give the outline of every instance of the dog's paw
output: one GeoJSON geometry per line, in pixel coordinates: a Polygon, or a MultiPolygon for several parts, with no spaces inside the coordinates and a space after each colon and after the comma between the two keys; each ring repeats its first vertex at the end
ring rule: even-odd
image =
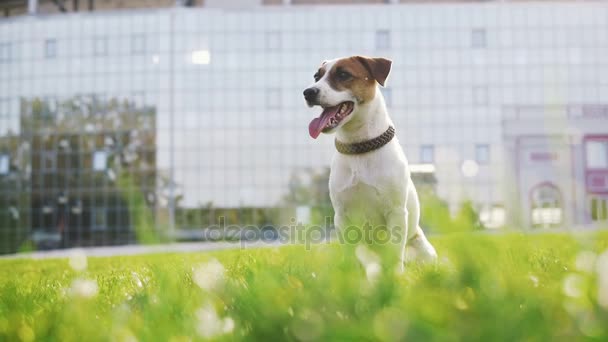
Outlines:
{"type": "Polygon", "coordinates": [[[437,263],[438,256],[433,246],[424,238],[415,238],[407,244],[405,251],[405,262],[408,263],[412,262],[427,263],[437,263]]]}

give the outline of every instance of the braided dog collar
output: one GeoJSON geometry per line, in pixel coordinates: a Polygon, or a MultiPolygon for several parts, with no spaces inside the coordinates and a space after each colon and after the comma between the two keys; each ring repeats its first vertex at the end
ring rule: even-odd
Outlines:
{"type": "Polygon", "coordinates": [[[355,143],[343,143],[335,139],[335,146],[339,153],[350,155],[366,153],[380,148],[390,142],[393,138],[395,134],[395,129],[391,126],[383,133],[379,136],[369,140],[361,142],[355,143]]]}

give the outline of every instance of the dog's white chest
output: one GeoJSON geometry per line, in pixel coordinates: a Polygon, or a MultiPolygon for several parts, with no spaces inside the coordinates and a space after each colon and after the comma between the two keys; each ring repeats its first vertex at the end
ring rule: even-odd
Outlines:
{"type": "Polygon", "coordinates": [[[362,158],[354,158],[337,155],[333,160],[330,178],[330,194],[335,211],[340,211],[344,218],[356,224],[367,222],[371,224],[385,224],[384,219],[386,213],[396,206],[402,206],[405,198],[404,194],[407,186],[405,164],[397,158],[388,159],[383,156],[392,150],[384,150],[362,158]]]}
{"type": "Polygon", "coordinates": [[[385,196],[381,191],[372,185],[366,184],[360,181],[356,182],[332,194],[332,203],[339,203],[337,206],[343,211],[345,219],[352,224],[360,225],[366,223],[374,225],[381,224],[385,224],[385,220],[383,204],[383,199],[385,196]]]}

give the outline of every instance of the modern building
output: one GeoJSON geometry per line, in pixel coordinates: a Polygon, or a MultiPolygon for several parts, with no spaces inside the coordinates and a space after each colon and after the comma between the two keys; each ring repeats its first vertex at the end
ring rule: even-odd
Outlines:
{"type": "MultiPolygon", "coordinates": [[[[166,201],[159,201],[154,209],[165,208],[168,223],[179,221],[180,208],[265,208],[282,206],[294,174],[328,167],[333,151],[333,137],[309,138],[306,126],[317,110],[306,107],[301,94],[322,59],[355,54],[391,57],[395,63],[386,88],[382,90],[408,158],[416,170],[435,173],[438,194],[454,208],[468,198],[476,204],[487,226],[501,226],[507,217],[524,226],[589,226],[606,219],[606,188],[608,116],[608,4],[602,1],[330,1],[200,1],[130,1],[108,0],[84,1],[9,1],[0,24],[0,135],[13,140],[22,135],[21,102],[37,99],[53,102],[81,96],[105,99],[123,99],[155,110],[155,169],[167,176],[166,201]],[[536,211],[537,207],[557,209],[536,211]]],[[[7,177],[15,161],[7,149],[0,157],[0,177],[7,177]]]]}

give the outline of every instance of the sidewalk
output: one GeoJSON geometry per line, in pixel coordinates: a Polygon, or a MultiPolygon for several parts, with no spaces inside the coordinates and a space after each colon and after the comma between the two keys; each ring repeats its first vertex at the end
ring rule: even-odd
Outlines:
{"type": "Polygon", "coordinates": [[[229,249],[271,247],[276,247],[284,245],[278,241],[270,242],[258,241],[252,242],[237,241],[233,242],[201,242],[177,243],[158,245],[134,245],[114,246],[92,247],[62,249],[5,255],[0,256],[0,259],[37,259],[60,258],[67,258],[73,255],[75,251],[83,251],[87,257],[101,257],[165,253],[183,253],[202,252],[229,249]]]}

